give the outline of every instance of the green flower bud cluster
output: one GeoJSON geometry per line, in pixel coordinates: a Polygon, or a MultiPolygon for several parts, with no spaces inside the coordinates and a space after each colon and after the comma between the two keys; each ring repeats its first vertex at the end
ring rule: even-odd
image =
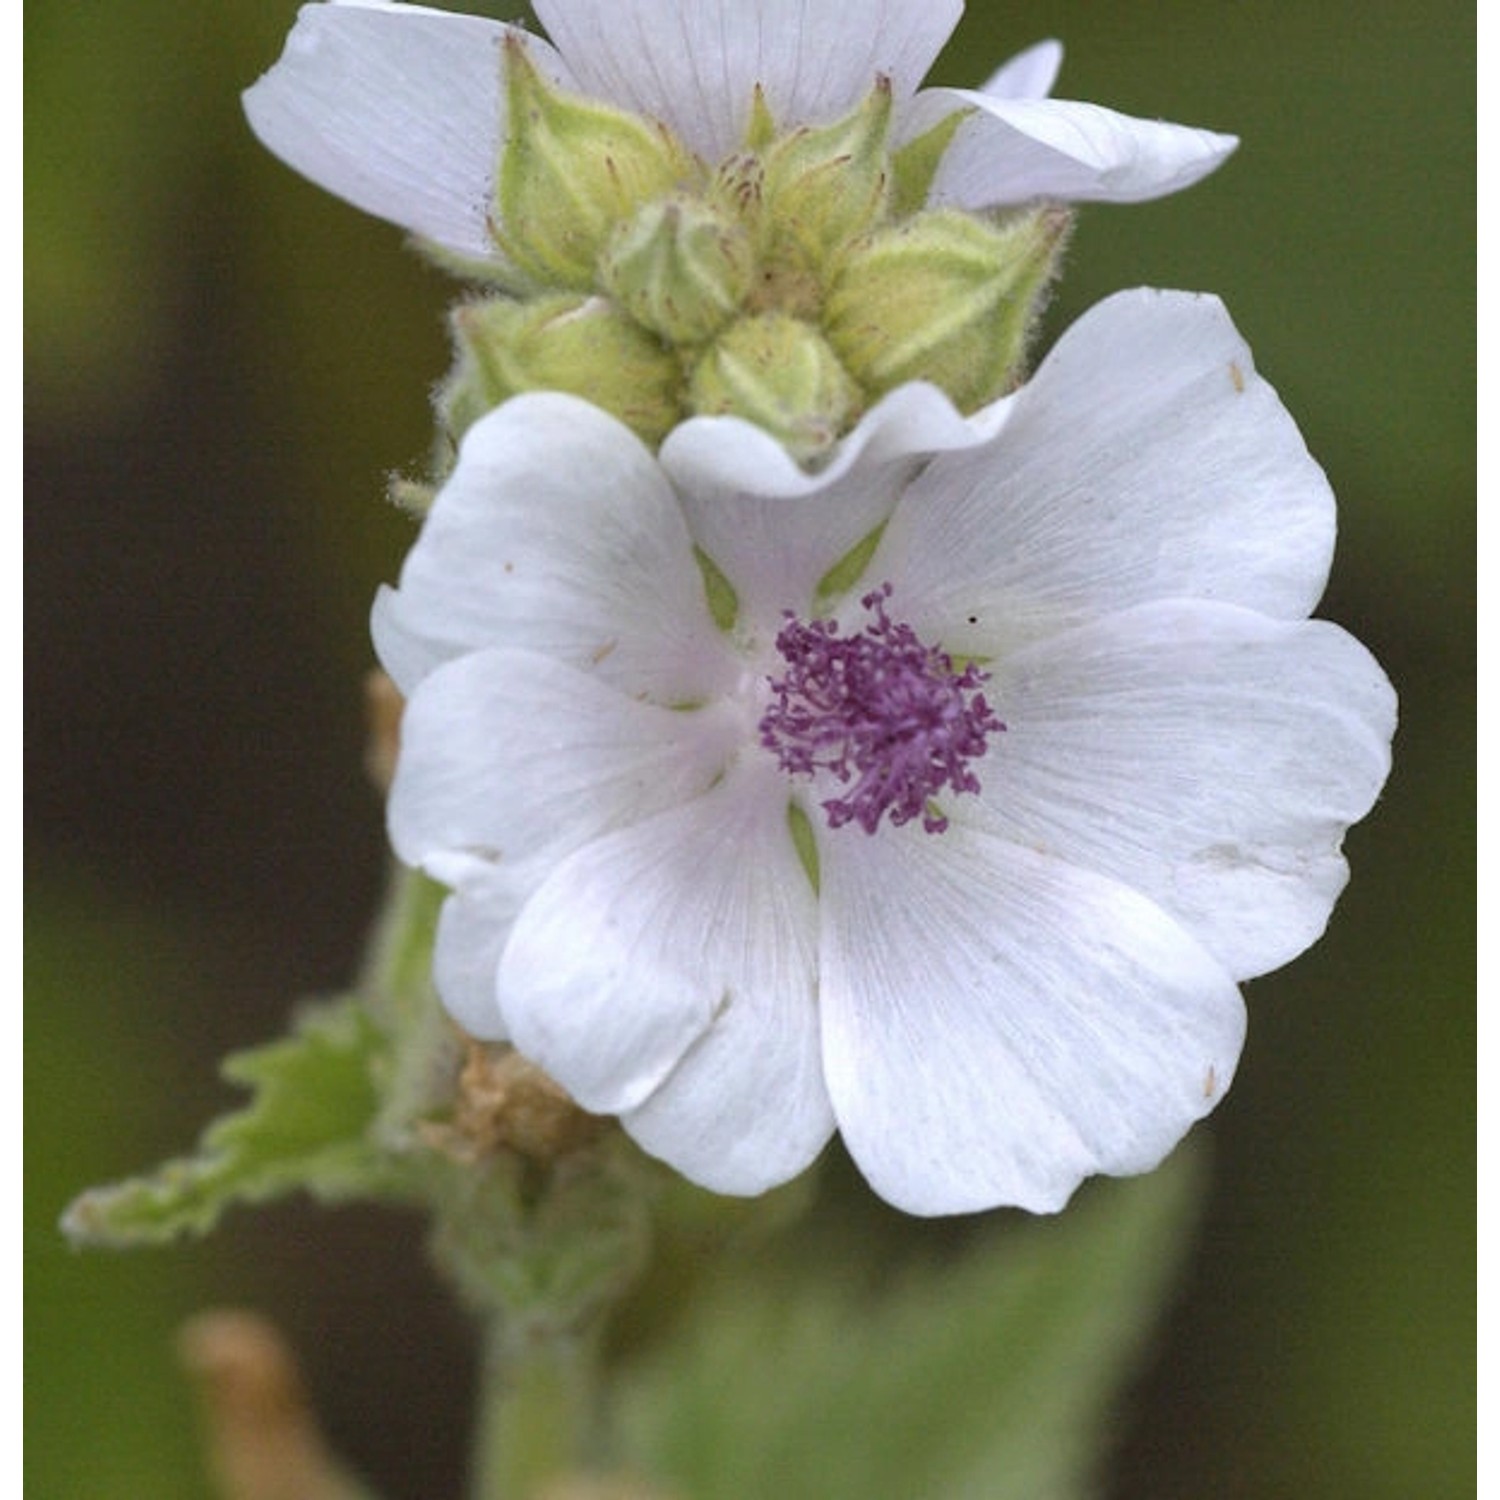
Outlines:
{"type": "Polygon", "coordinates": [[[884,78],[846,119],[779,135],[763,97],[755,95],[742,150],[712,167],[695,156],[663,125],[561,90],[542,74],[523,41],[512,39],[505,54],[507,136],[498,173],[494,238],[509,267],[503,289],[458,307],[452,318],[457,361],[439,396],[441,416],[455,442],[477,417],[514,394],[543,388],[575,393],[612,412],[654,447],[686,416],[731,414],[761,425],[803,463],[814,464],[880,396],[908,381],[931,381],[967,413],[1000,395],[1018,379],[1030,330],[1054,272],[1070,219],[1065,211],[1050,208],[1014,213],[1002,220],[922,205],[952,122],[897,151],[891,145],[892,96],[884,78]]]}

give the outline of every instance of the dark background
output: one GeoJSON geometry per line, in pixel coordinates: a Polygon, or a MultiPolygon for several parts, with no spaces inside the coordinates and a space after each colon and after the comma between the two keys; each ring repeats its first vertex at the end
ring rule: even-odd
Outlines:
{"type": "MultiPolygon", "coordinates": [[[[412,533],[382,497],[387,474],[418,469],[431,430],[424,394],[444,371],[446,280],[403,249],[399,234],[323,195],[257,149],[236,96],[278,54],[294,8],[264,0],[31,0],[26,9],[26,673],[28,1466],[37,1497],[202,1496],[191,1405],[170,1353],[172,1329],[197,1307],[228,1300],[269,1310],[296,1340],[335,1440],[396,1497],[456,1494],[465,1446],[471,1353],[465,1325],[426,1270],[416,1226],[374,1211],[322,1212],[298,1205],[236,1217],[207,1245],[121,1257],[67,1252],[53,1226],[74,1192],[183,1150],[231,1096],[213,1073],[219,1055],[274,1034],[295,997],[350,980],[385,869],[379,801],[361,774],[367,606],[378,581],[392,578],[412,533]]],[[[1009,53],[1050,34],[1069,46],[1058,94],[1240,133],[1242,150],[1202,187],[1157,204],[1084,212],[1048,336],[1109,290],[1142,283],[1219,292],[1331,476],[1341,504],[1341,545],[1324,608],[1376,651],[1403,697],[1395,770],[1383,801],[1347,843],[1355,875],[1324,942],[1289,969],[1250,985],[1251,1039],[1233,1092],[1208,1125],[1215,1183],[1196,1252],[1146,1373],[1122,1409],[1112,1494],[1120,1500],[1457,1497],[1473,1489],[1474,85],[1472,15],[1455,3],[1088,4],[1085,0],[974,1],[934,78],[973,84],[1009,53]]]]}

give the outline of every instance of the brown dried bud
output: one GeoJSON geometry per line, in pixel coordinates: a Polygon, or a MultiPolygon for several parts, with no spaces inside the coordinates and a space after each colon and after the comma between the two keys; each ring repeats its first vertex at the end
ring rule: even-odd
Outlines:
{"type": "Polygon", "coordinates": [[[507,1149],[536,1162],[552,1162],[592,1142],[611,1125],[608,1119],[586,1113],[551,1077],[508,1046],[497,1046],[465,1038],[465,1062],[460,1074],[452,1121],[427,1130],[429,1141],[459,1160],[474,1161],[507,1149]]]}

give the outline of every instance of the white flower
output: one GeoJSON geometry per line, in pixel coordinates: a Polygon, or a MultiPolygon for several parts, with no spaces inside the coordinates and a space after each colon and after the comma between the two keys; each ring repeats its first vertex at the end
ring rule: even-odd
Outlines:
{"type": "Polygon", "coordinates": [[[495,187],[505,144],[501,54],[506,35],[523,35],[534,59],[558,85],[666,123],[704,161],[719,162],[742,144],[758,84],[779,127],[827,123],[853,109],[881,75],[890,78],[898,108],[897,141],[909,140],[958,110],[966,113],[934,181],[932,201],[979,209],[1031,200],[1138,202],[1185,188],[1215,169],[1238,144],[1231,136],[1117,114],[1094,105],[1046,98],[1062,58],[1058,43],[1043,43],[1011,61],[980,90],[917,89],[963,12],[961,0],[538,0],[534,8],[555,45],[486,18],[376,0],[304,4],[279,62],[244,94],[251,127],[268,148],[323,188],[470,261],[495,261],[495,187]]]}
{"type": "Polygon", "coordinates": [[[470,1031],[511,1041],[593,1111],[616,1115],[643,1147],[711,1189],[754,1194],[803,1170],[837,1129],[875,1190],[907,1211],[933,1215],[1007,1204],[1055,1211],[1086,1175],[1150,1170],[1230,1086],[1245,1029],[1238,981],[1284,964],[1317,938],[1345,881],[1342,834],[1371,807],[1388,771],[1395,698],[1376,661],[1338,626],[1309,619],[1331,562],[1335,508],[1323,475],[1215,298],[1136,290],[1107,300],[1070,329],[978,447],[870,469],[799,502],[682,488],[619,423],[572,397],[525,395],[475,423],[394,589],[377,600],[373,628],[381,659],[409,700],[389,817],[397,853],[453,888],[440,922],[435,978],[446,1005],[470,1031]]]}

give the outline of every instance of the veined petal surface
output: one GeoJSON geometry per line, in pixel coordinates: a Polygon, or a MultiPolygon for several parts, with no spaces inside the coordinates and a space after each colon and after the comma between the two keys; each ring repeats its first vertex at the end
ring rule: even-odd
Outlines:
{"type": "Polygon", "coordinates": [[[938,839],[908,827],[863,843],[822,839],[821,990],[826,1077],[844,1142],[875,1190],[896,1206],[924,1216],[962,1212],[1005,1203],[1047,1213],[1061,1208],[1083,1177],[1096,1173],[1131,1175],[1157,1166],[1193,1122],[1211,1109],[1232,1077],[1244,1037],[1244,1005],[1230,977],[1186,932],[1146,898],[1108,879],[986,833],[955,825],[938,839]]]}
{"type": "MultiPolygon", "coordinates": [[[[813,894],[804,876],[784,859],[770,863],[740,858],[740,841],[764,848],[768,818],[785,823],[785,788],[766,765],[730,774],[706,795],[583,846],[561,862],[522,909],[498,971],[502,1012],[518,1048],[560,1082],[588,1110],[618,1114],[642,1107],[667,1081],[696,1041],[736,1006],[756,1005],[762,1017],[784,1014],[795,1003],[809,1004],[812,982],[813,894]]],[[[746,1055],[740,1065],[754,1071],[757,1059],[746,1055]]],[[[790,1056],[803,1050],[793,1036],[790,1056]]],[[[750,1118],[730,1120],[750,1130],[750,1118]]]]}
{"type": "MultiPolygon", "coordinates": [[[[501,259],[489,229],[503,122],[501,47],[508,28],[490,19],[412,5],[308,3],[302,7],[279,61],[242,98],[251,127],[266,147],[313,182],[355,206],[475,261],[501,259]]],[[[562,81],[567,71],[546,43],[528,39],[538,64],[562,81]]]]}
{"type": "Polygon", "coordinates": [[[1312,609],[1325,585],[1334,539],[1335,505],[1325,477],[1272,388],[1255,373],[1249,349],[1215,297],[1140,290],[1117,294],[1090,310],[1058,341],[1028,384],[1012,397],[1007,421],[996,440],[970,451],[937,457],[909,489],[888,525],[868,576],[894,582],[904,616],[951,652],[993,657],[1034,636],[1154,598],[1184,596],[1241,604],[1278,618],[1302,618],[1312,609]]]}
{"type": "Polygon", "coordinates": [[[588,839],[694,797],[711,785],[738,745],[737,725],[723,711],[681,711],[640,702],[597,678],[532,652],[497,647],[464,655],[440,667],[422,682],[404,711],[401,752],[423,766],[421,777],[397,777],[390,796],[388,822],[394,849],[407,862],[423,866],[437,850],[478,852],[500,863],[549,865],[588,839]]]}
{"type": "Polygon", "coordinates": [[[535,11],[584,90],[669,124],[704,160],[715,164],[741,145],[754,91],[759,85],[778,128],[825,123],[847,113],[872,89],[879,74],[890,78],[897,101],[912,94],[949,37],[962,11],[961,0],[849,0],[834,6],[800,0],[537,0],[535,11]]]}
{"type": "Polygon", "coordinates": [[[703,875],[714,883],[715,920],[681,937],[696,963],[721,976],[726,998],[715,1019],[646,1102],[622,1116],[622,1123],[639,1144],[694,1180],[720,1193],[755,1194],[794,1177],[810,1165],[834,1132],[834,1119],[824,1082],[817,1001],[816,916],[811,890],[788,833],[784,785],[773,778],[764,795],[731,797],[722,806],[721,841],[703,875]]]}
{"type": "Polygon", "coordinates": [[[701,701],[734,670],[708,612],[692,543],[670,483],[639,440],[615,419],[576,397],[546,393],[518,397],[480,419],[466,434],[456,466],[402,570],[399,589],[381,591],[371,623],[378,652],[396,684],[408,696],[421,676],[454,655],[502,642],[568,663],[624,690],[669,705],[701,701]]]}
{"type": "Polygon", "coordinates": [[[1285,964],[1319,937],[1348,875],[1340,849],[1346,828],[1367,814],[1388,774],[1396,705],[1389,683],[1367,650],[1339,627],[1322,621],[1284,622],[1226,605],[1176,601],[1139,607],[1036,642],[995,665],[988,689],[1007,726],[979,767],[984,791],[976,798],[955,799],[950,814],[1076,865],[1106,874],[1143,893],[1182,923],[1238,980],[1285,964]]]}
{"type": "Polygon", "coordinates": [[[813,606],[819,584],[838,563],[885,522],[917,465],[908,460],[857,470],[804,505],[756,494],[719,495],[688,492],[683,497],[684,511],[695,539],[735,589],[740,607],[737,627],[775,635],[787,610],[806,615],[813,606]]]}
{"type": "Polygon", "coordinates": [[[972,210],[1042,201],[1131,203],[1146,201],[1185,189],[1215,171],[1239,145],[1236,137],[1208,130],[1133,117],[1090,103],[1034,97],[1002,97],[984,90],[924,89],[901,124],[902,134],[910,139],[960,108],[966,112],[941,160],[928,201],[931,206],[951,205],[972,210]]]}

